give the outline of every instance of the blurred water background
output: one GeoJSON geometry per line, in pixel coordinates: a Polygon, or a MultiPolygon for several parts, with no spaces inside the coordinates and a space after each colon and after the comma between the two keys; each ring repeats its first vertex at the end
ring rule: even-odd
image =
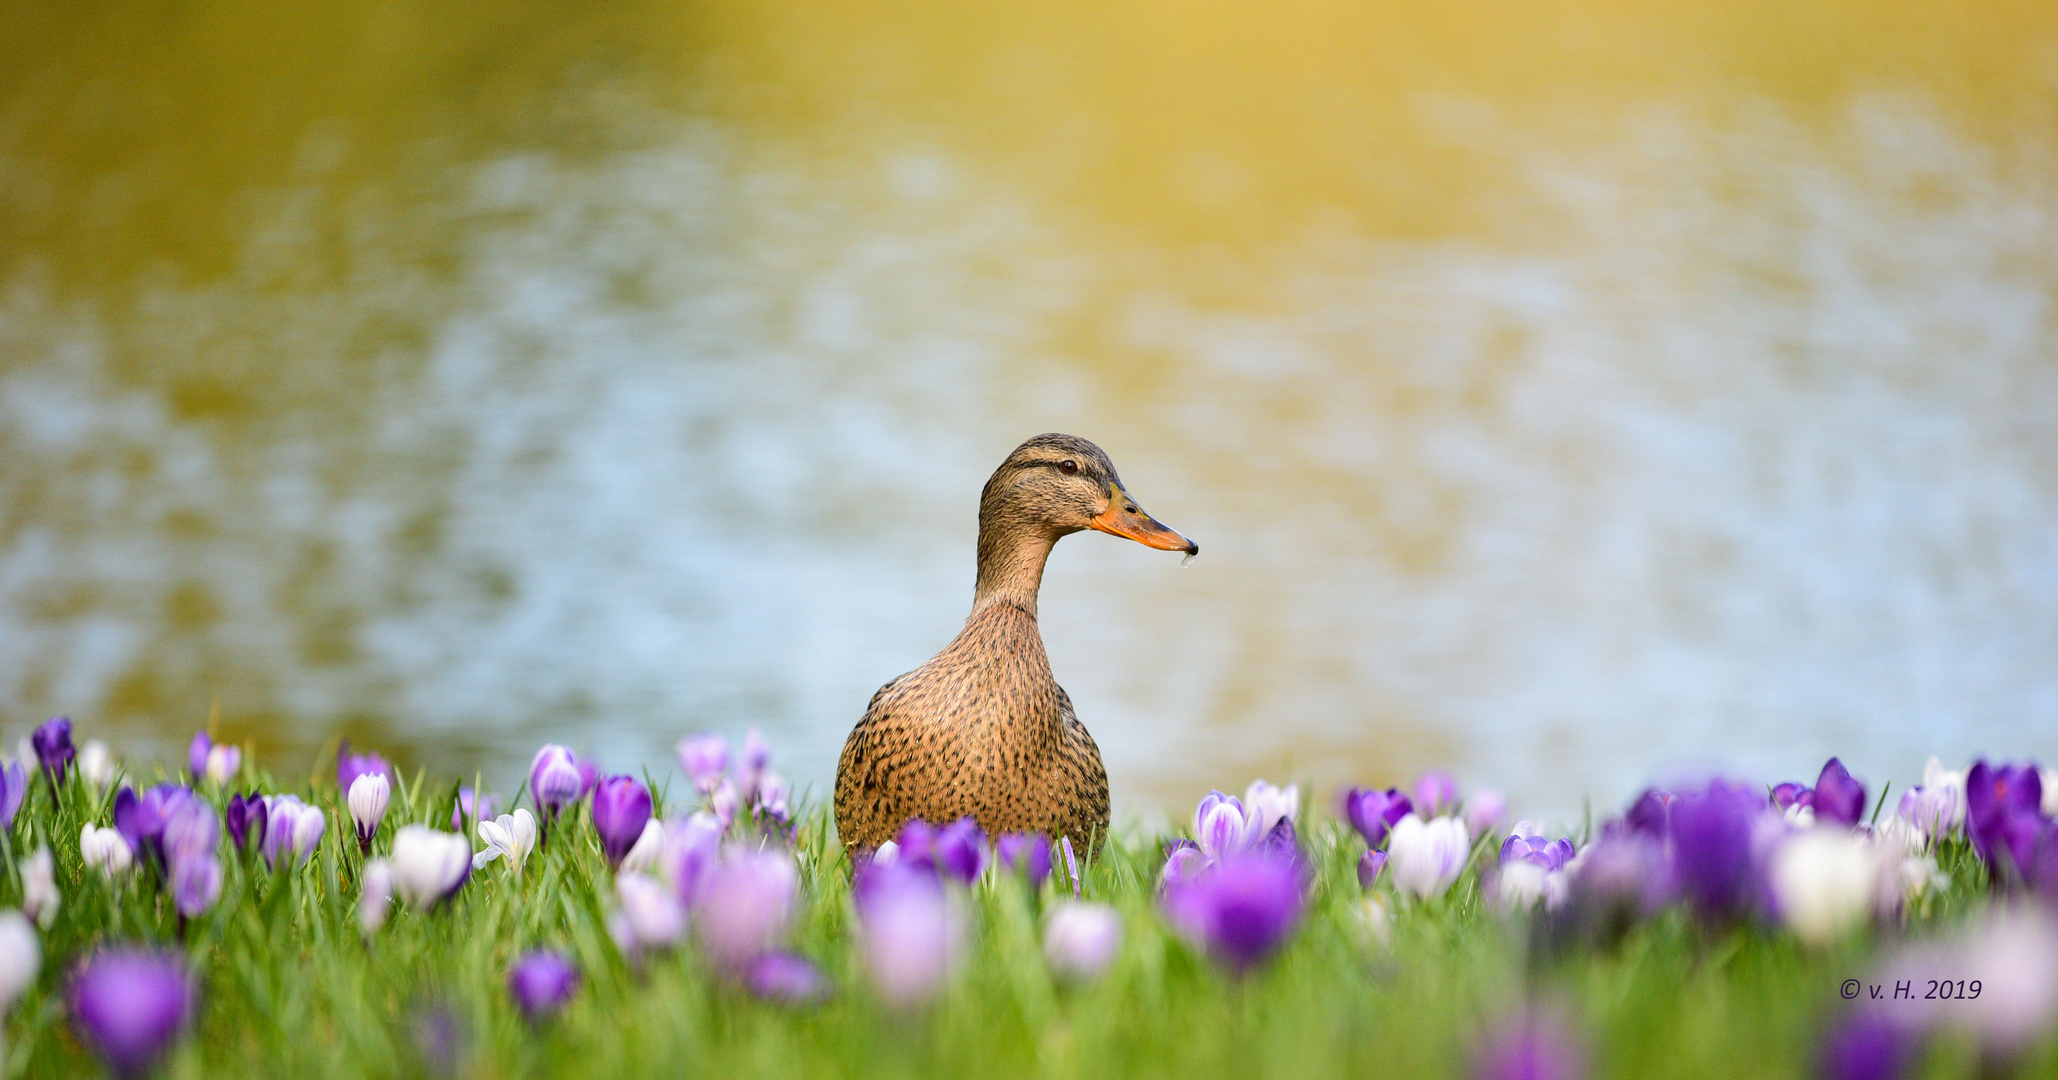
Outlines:
{"type": "Polygon", "coordinates": [[[512,792],[534,746],[549,739],[664,774],[681,733],[761,727],[793,777],[822,791],[869,693],[946,642],[968,609],[978,487],[1022,437],[1062,429],[1105,446],[1142,504],[1204,545],[1195,563],[1090,533],[1059,545],[1043,593],[1051,660],[1106,755],[1119,808],[1145,817],[1249,778],[1398,781],[1433,765],[1509,791],[1516,809],[1572,816],[1683,764],[1807,779],[1831,752],[1875,780],[1982,751],[2058,757],[2058,8],[2047,3],[1171,3],[507,2],[466,8],[407,0],[7,3],[0,47],[0,718],[7,738],[58,712],[138,756],[169,759],[208,717],[278,771],[311,770],[339,734],[512,792]]]}

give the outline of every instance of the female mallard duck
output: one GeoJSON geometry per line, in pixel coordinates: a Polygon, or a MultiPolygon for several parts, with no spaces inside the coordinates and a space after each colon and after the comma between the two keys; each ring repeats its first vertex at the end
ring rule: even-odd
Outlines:
{"type": "Polygon", "coordinates": [[[1108,783],[1099,752],[1052,674],[1037,624],[1037,597],[1046,560],[1058,538],[1089,527],[1160,549],[1197,553],[1199,546],[1145,514],[1127,494],[1108,456],[1088,440],[1062,434],[1034,436],[1011,453],[985,485],[980,506],[976,588],[972,612],[957,637],[928,662],[880,688],[841,753],[835,791],[836,822],[842,843],[853,849],[875,847],[892,838],[913,817],[939,824],[970,815],[991,835],[1032,830],[1090,846],[1106,836],[1109,819],[1108,783]]]}

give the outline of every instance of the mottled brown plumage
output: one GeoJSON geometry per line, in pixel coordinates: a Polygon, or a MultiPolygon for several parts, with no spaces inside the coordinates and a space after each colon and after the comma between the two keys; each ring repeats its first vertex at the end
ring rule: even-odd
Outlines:
{"type": "Polygon", "coordinates": [[[977,583],[972,611],[959,635],[930,661],[880,688],[845,744],[837,773],[835,808],[839,836],[848,848],[872,848],[888,840],[912,817],[940,824],[971,815],[991,835],[1024,830],[1071,837],[1076,845],[1096,844],[1106,835],[1109,818],[1108,785],[1099,752],[1051,671],[1036,620],[1038,589],[1047,557],[1058,538],[1089,527],[1164,549],[1197,552],[1197,546],[1144,514],[1127,495],[1109,458],[1093,443],[1070,435],[1044,434],[1028,440],[1009,455],[986,484],[981,500],[977,583]]]}

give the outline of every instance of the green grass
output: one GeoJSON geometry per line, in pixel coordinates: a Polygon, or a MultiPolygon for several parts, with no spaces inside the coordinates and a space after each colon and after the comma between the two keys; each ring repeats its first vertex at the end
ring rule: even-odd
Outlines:
{"type": "MultiPolygon", "coordinates": [[[[1319,818],[1303,830],[1317,872],[1306,918],[1288,949],[1243,981],[1230,980],[1166,928],[1154,909],[1159,838],[1119,835],[1084,876],[1086,895],[1119,908],[1127,929],[1121,955],[1100,981],[1079,987],[1052,981],[1039,950],[1039,912],[1059,897],[1054,883],[1034,895],[1013,878],[988,881],[972,893],[973,951],[951,989],[923,1012],[893,1013],[870,995],[854,944],[847,867],[823,807],[804,812],[797,845],[806,902],[792,943],[836,980],[837,994],[818,1007],[793,1009],[761,1003],[709,973],[690,946],[627,963],[605,932],[610,876],[583,818],[559,828],[518,878],[490,863],[441,911],[398,910],[368,944],[354,918],[360,855],[332,784],[302,794],[331,815],[319,852],[304,869],[272,875],[254,858],[229,857],[222,902],[183,930],[169,900],[143,873],[112,886],[79,861],[80,825],[108,822],[111,797],[73,780],[56,800],[39,780],[13,829],[0,903],[20,902],[17,860],[41,842],[53,849],[64,903],[45,939],[44,973],[7,1019],[7,1074],[75,1077],[97,1068],[68,1025],[61,988],[74,960],[103,942],[182,942],[202,985],[198,1021],[163,1066],[175,1077],[438,1075],[422,1048],[425,1016],[444,1015],[459,1034],[458,1076],[1159,1077],[1460,1076],[1483,1031],[1526,1000],[1552,1003],[1587,1042],[1596,1074],[1623,1078],[1811,1076],[1815,1039],[1843,1004],[1836,990],[1898,936],[1945,928],[1986,902],[1982,872],[1959,844],[1941,852],[1952,883],[1910,915],[1908,925],[1827,951],[1809,951],[1775,928],[1747,925],[1713,932],[1676,912],[1635,930],[1613,947],[1553,951],[1534,944],[1528,921],[1501,917],[1480,900],[1476,868],[1491,856],[1487,843],[1448,898],[1410,905],[1379,886],[1396,913],[1385,945],[1365,931],[1353,864],[1362,847],[1353,834],[1319,818]],[[510,960],[538,944],[565,949],[585,971],[578,998],[553,1020],[532,1029],[513,1008],[504,984],[510,960]]],[[[383,851],[400,823],[448,824],[454,783],[402,783],[374,847],[383,851]]],[[[1921,1076],[1972,1075],[1978,1062],[1971,1046],[1946,1040],[1929,1047],[1921,1076]]],[[[2058,1056],[2048,1042],[2021,1066],[2026,1075],[2058,1075],[2058,1056]]]]}

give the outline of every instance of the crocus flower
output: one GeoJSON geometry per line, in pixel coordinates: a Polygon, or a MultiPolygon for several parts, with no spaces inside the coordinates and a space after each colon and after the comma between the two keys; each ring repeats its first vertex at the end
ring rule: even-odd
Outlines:
{"type": "Polygon", "coordinates": [[[1060,837],[1059,845],[1075,899],[1080,897],[1083,885],[1079,864],[1075,857],[1071,838],[1068,834],[1060,837]]]}
{"type": "Polygon", "coordinates": [[[196,918],[216,903],[222,891],[223,875],[218,857],[211,851],[204,854],[187,855],[170,863],[171,887],[176,907],[182,916],[189,919],[196,918]]]}
{"type": "Polygon", "coordinates": [[[1191,941],[1199,945],[1237,975],[1244,974],[1282,945],[1300,920],[1303,900],[1299,866],[1288,860],[1260,855],[1240,855],[1221,860],[1190,882],[1166,888],[1161,900],[1169,922],[1191,941]]]}
{"type": "Polygon", "coordinates": [[[594,792],[590,808],[590,817],[610,867],[617,867],[638,840],[651,818],[652,798],[648,789],[630,775],[614,775],[600,782],[594,792]]]}
{"type": "Polygon", "coordinates": [[[1906,822],[1924,837],[1933,840],[1948,834],[1963,818],[1964,811],[1962,791],[1943,787],[1916,786],[1905,791],[1897,806],[1896,816],[1906,822]]]}
{"type": "Polygon", "coordinates": [[[859,872],[852,891],[860,923],[860,945],[873,983],[887,1003],[908,1009],[930,998],[945,984],[963,954],[963,912],[936,874],[900,863],[882,865],[875,862],[859,872]]]}
{"type": "Polygon", "coordinates": [[[366,861],[361,874],[361,891],[357,911],[361,932],[368,938],[382,927],[389,913],[393,891],[393,876],[391,863],[386,858],[373,858],[366,861]]]}
{"type": "Polygon", "coordinates": [[[213,856],[219,841],[220,824],[211,804],[200,798],[181,799],[169,815],[161,833],[160,844],[167,867],[184,860],[213,856]]]}
{"type": "Polygon", "coordinates": [[[1251,820],[1240,800],[1217,791],[1212,791],[1197,804],[1194,820],[1194,840],[1210,862],[1243,852],[1256,839],[1250,828],[1251,820]]]}
{"type": "Polygon", "coordinates": [[[660,853],[659,872],[663,880],[670,885],[676,898],[682,903],[691,904],[698,900],[707,877],[715,865],[723,832],[721,825],[711,814],[701,812],[682,819],[674,819],[666,823],[664,845],[660,853]]]}
{"type": "Polygon", "coordinates": [[[41,952],[38,935],[22,912],[10,909],[0,912],[0,1017],[4,1015],[24,991],[33,984],[40,970],[41,952]]]}
{"type": "Polygon", "coordinates": [[[747,965],[742,976],[742,982],[753,995],[761,999],[789,1005],[809,1004],[825,998],[831,990],[830,982],[814,965],[798,955],[782,951],[771,951],[758,956],[747,965]]]}
{"type": "Polygon", "coordinates": [[[660,872],[661,862],[665,839],[665,832],[662,824],[653,818],[647,821],[636,842],[622,859],[620,868],[628,871],[654,874],[660,872]]]}
{"type": "Polygon", "coordinates": [[[28,776],[22,763],[8,760],[0,770],[0,833],[10,830],[24,800],[28,784],[28,776]]]}
{"type": "Polygon", "coordinates": [[[1858,1012],[1839,1022],[1826,1033],[1817,1056],[1817,1076],[1823,1080],[1898,1080],[1905,1075],[1912,1054],[1911,1035],[1877,1012],[1858,1012]]]}
{"type": "Polygon", "coordinates": [[[1864,924],[1871,914],[1883,867],[1873,842],[1850,832],[1825,827],[1812,829],[1785,840],[1774,850],[1767,878],[1781,919],[1803,942],[1823,946],[1864,924]]]}
{"type": "Polygon", "coordinates": [[[738,795],[745,805],[757,806],[761,785],[767,774],[771,751],[755,727],[746,732],[739,756],[737,778],[738,795]]]}
{"type": "Polygon", "coordinates": [[[174,784],[158,784],[148,789],[139,796],[132,789],[126,788],[117,793],[112,810],[113,823],[138,857],[147,858],[161,866],[163,862],[163,836],[165,828],[175,813],[194,797],[190,788],[174,784]]]}
{"type": "Polygon", "coordinates": [[[1077,901],[1061,901],[1052,909],[1044,933],[1044,952],[1051,969],[1061,977],[1078,980],[1089,980],[1098,976],[1119,952],[1123,935],[1123,925],[1119,915],[1113,908],[1103,904],[1077,901]]]}
{"type": "Polygon", "coordinates": [[[1000,837],[995,846],[996,863],[1010,873],[1025,878],[1032,890],[1039,888],[1053,871],[1052,848],[1049,838],[1041,833],[1009,833],[1000,837]]]}
{"type": "Polygon", "coordinates": [[[209,736],[204,732],[197,732],[189,745],[188,756],[189,771],[195,784],[207,778],[223,784],[233,780],[240,770],[242,758],[241,748],[233,745],[213,743],[209,736]]]}
{"type": "Polygon", "coordinates": [[[712,794],[723,777],[728,764],[728,746],[725,738],[718,734],[702,734],[685,738],[676,747],[680,768],[703,795],[712,794]]]}
{"type": "Polygon", "coordinates": [[[1465,800],[1463,808],[1463,816],[1469,831],[1475,835],[1483,835],[1490,832],[1500,824],[1506,812],[1506,799],[1500,792],[1489,789],[1481,789],[1465,800]]]}
{"type": "Polygon", "coordinates": [[[627,953],[643,949],[668,947],[681,939],[687,928],[687,910],[676,894],[655,879],[643,874],[619,873],[616,878],[619,924],[618,942],[627,953]]]}
{"type": "Polygon", "coordinates": [[[233,844],[239,850],[251,847],[262,847],[267,829],[268,816],[265,798],[253,793],[248,795],[237,794],[230,797],[224,813],[224,819],[233,844]]]}
{"type": "Polygon", "coordinates": [[[1483,1042],[1475,1056],[1473,1075],[1477,1080],[1579,1080],[1587,1075],[1583,1052],[1578,1042],[1561,1023],[1537,1013],[1526,1013],[1494,1029],[1483,1042]]]}
{"type": "Polygon", "coordinates": [[[67,767],[73,762],[75,755],[71,734],[72,725],[67,717],[59,716],[49,720],[35,730],[30,739],[39,763],[54,784],[62,783],[67,767]]]}
{"type": "Polygon", "coordinates": [[[1362,889],[1371,890],[1375,885],[1388,860],[1387,852],[1371,848],[1362,855],[1357,865],[1357,878],[1362,889]]]}
{"type": "Polygon", "coordinates": [[[360,776],[373,773],[388,775],[391,771],[390,765],[377,752],[358,755],[350,753],[349,741],[345,738],[339,745],[337,767],[338,789],[347,794],[360,776]]]}
{"type": "Polygon", "coordinates": [[[1345,817],[1369,847],[1380,846],[1393,825],[1413,810],[1412,801],[1395,787],[1383,791],[1353,788],[1344,795],[1345,817]]]}
{"type": "Polygon", "coordinates": [[[133,864],[134,852],[118,830],[108,827],[96,827],[89,823],[82,828],[80,846],[81,856],[86,865],[97,869],[110,879],[127,872],[133,864]]]}
{"type": "Polygon", "coordinates": [[[22,909],[25,915],[46,931],[54,920],[61,901],[61,896],[54,879],[54,860],[48,846],[39,846],[35,852],[21,862],[19,867],[23,883],[22,909]]]}
{"type": "Polygon", "coordinates": [[[72,1021],[82,1040],[92,1047],[118,1076],[133,1077],[146,1073],[187,1023],[193,1008],[195,992],[181,960],[176,955],[119,946],[101,951],[85,960],[72,975],[66,992],[72,1021]]]}
{"type": "Polygon", "coordinates": [[[491,795],[478,795],[470,786],[460,786],[453,806],[451,831],[462,834],[468,825],[475,827],[478,823],[494,820],[495,800],[491,795]]]}
{"type": "Polygon", "coordinates": [[[469,843],[461,836],[418,824],[404,825],[395,833],[390,858],[395,892],[405,902],[420,907],[432,907],[454,895],[470,874],[472,854],[469,843]]]}
{"type": "Polygon", "coordinates": [[[1210,863],[1199,847],[1190,841],[1181,839],[1172,841],[1168,849],[1166,862],[1161,874],[1160,887],[1164,888],[1193,881],[1210,863]]]}
{"type": "Polygon", "coordinates": [[[195,733],[188,746],[188,766],[190,775],[197,784],[205,775],[208,755],[213,745],[212,740],[204,730],[195,733]]]}
{"type": "Polygon", "coordinates": [[[1814,791],[1797,782],[1788,781],[1775,785],[1770,794],[1771,801],[1774,807],[1784,813],[1797,806],[1813,807],[1814,791]]]}
{"type": "Polygon", "coordinates": [[[1815,786],[1813,805],[1817,818],[1826,823],[1853,827],[1864,817],[1866,805],[1866,789],[1863,783],[1853,778],[1837,757],[1832,757],[1824,766],[1815,786]]]}
{"type": "Polygon", "coordinates": [[[267,825],[263,839],[262,850],[268,866],[276,869],[282,861],[304,866],[319,843],[326,826],[326,818],[320,809],[306,804],[293,795],[273,795],[266,802],[267,825]]]}
{"type": "Polygon", "coordinates": [[[783,941],[798,903],[799,874],[791,856],[782,850],[749,850],[732,848],[724,853],[710,875],[693,910],[695,930],[703,951],[717,968],[733,975],[742,974],[748,962],[783,941]]]}
{"type": "Polygon", "coordinates": [[[367,772],[356,777],[347,791],[347,805],[354,823],[361,850],[367,852],[388,808],[390,800],[390,782],[384,772],[367,772]]]}
{"type": "Polygon", "coordinates": [[[585,788],[577,757],[567,748],[556,744],[544,744],[533,758],[529,776],[529,790],[547,824],[566,806],[578,799],[585,788]]]}
{"type": "Polygon", "coordinates": [[[525,954],[511,966],[508,975],[509,992],[530,1023],[539,1023],[557,1011],[575,995],[580,982],[580,970],[565,956],[557,951],[538,949],[525,954]]]}
{"type": "Polygon", "coordinates": [[[968,885],[975,881],[983,871],[987,861],[986,834],[974,819],[964,816],[937,832],[932,850],[936,869],[968,885]]]}
{"type": "Polygon", "coordinates": [[[1662,839],[1670,834],[1670,816],[1676,798],[1673,794],[1648,787],[1634,801],[1623,819],[1626,827],[1637,833],[1662,839]]]}
{"type": "Polygon", "coordinates": [[[1291,822],[1297,819],[1299,808],[1298,786],[1290,784],[1282,789],[1261,779],[1252,782],[1246,790],[1242,802],[1249,819],[1248,830],[1254,837],[1269,833],[1281,820],[1291,822]]]}
{"type": "Polygon", "coordinates": [[[2042,779],[2034,766],[2026,764],[1994,766],[1982,759],[1974,764],[1967,778],[1967,830],[1977,853],[1986,861],[1998,880],[2006,880],[2026,868],[2042,823],[2042,779]]]}
{"type": "Polygon", "coordinates": [[[1754,825],[1765,804],[1762,794],[1716,779],[1703,790],[1680,796],[1670,811],[1674,870],[1681,890],[1705,916],[1730,917],[1741,913],[1757,898],[1758,886],[1752,846],[1754,825]]]}
{"type": "Polygon", "coordinates": [[[1387,849],[1396,887],[1421,899],[1443,895],[1460,876],[1468,860],[1471,838],[1463,821],[1453,817],[1439,817],[1427,822],[1410,813],[1394,825],[1387,849]]]}
{"type": "Polygon", "coordinates": [[[1518,859],[1501,865],[1492,873],[1487,893],[1495,905],[1504,911],[1529,911],[1540,902],[1553,911],[1561,906],[1567,894],[1565,875],[1562,871],[1549,870],[1537,863],[1518,859]]]}
{"type": "Polygon", "coordinates": [[[1459,787],[1456,779],[1446,772],[1431,771],[1425,773],[1417,780],[1414,791],[1415,811],[1426,817],[1441,816],[1456,810],[1459,805],[1459,787]]]}
{"type": "Polygon", "coordinates": [[[1513,833],[1504,841],[1500,850],[1499,861],[1503,866],[1514,861],[1528,861],[1548,871],[1562,870],[1576,854],[1575,844],[1568,838],[1547,841],[1541,835],[1513,833]]]}
{"type": "Polygon", "coordinates": [[[539,830],[535,817],[525,808],[516,808],[511,815],[502,815],[492,821],[480,821],[477,830],[480,840],[487,846],[472,857],[475,870],[503,856],[507,859],[506,865],[514,872],[519,873],[530,855],[538,846],[539,830]]]}
{"type": "MultiPolygon", "coordinates": [[[[96,793],[105,790],[114,779],[117,772],[117,764],[107,743],[99,739],[89,739],[80,747],[77,758],[79,772],[96,793]]],[[[17,763],[8,767],[16,769],[21,768],[17,763]]]]}
{"type": "Polygon", "coordinates": [[[2041,796],[2042,794],[2041,811],[2046,818],[2058,818],[2058,769],[2040,769],[2041,796]]]}

